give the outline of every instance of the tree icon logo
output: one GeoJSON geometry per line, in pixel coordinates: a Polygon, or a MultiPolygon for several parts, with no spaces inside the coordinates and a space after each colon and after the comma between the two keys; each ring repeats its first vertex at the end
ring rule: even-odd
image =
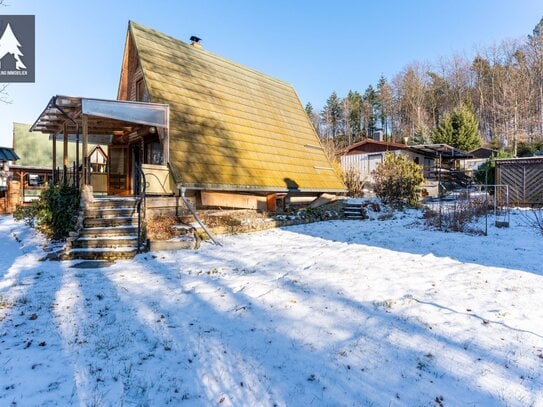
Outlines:
{"type": "Polygon", "coordinates": [[[26,67],[20,58],[25,55],[20,50],[21,46],[12,29],[9,23],[8,23],[4,32],[0,38],[0,70],[1,68],[1,60],[8,54],[12,54],[14,57],[16,62],[15,69],[17,70],[26,69],[26,67]]]}
{"type": "Polygon", "coordinates": [[[0,15],[0,82],[35,82],[35,15],[0,15]]]}

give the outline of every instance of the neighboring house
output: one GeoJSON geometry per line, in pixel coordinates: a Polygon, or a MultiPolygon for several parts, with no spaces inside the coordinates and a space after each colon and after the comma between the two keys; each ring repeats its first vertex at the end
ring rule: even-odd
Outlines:
{"type": "Polygon", "coordinates": [[[372,173],[383,160],[387,153],[402,154],[423,167],[423,173],[425,180],[423,187],[429,195],[437,195],[441,191],[459,187],[466,187],[472,180],[461,169],[464,161],[472,156],[467,153],[446,144],[407,145],[370,139],[366,139],[344,149],[340,158],[342,167],[346,170],[353,169],[359,172],[361,181],[366,181],[370,187],[373,181],[372,173]]]}
{"type": "Polygon", "coordinates": [[[473,176],[476,173],[480,166],[487,162],[492,156],[496,157],[498,153],[498,150],[491,149],[489,148],[481,147],[468,153],[471,157],[463,160],[461,164],[461,168],[465,170],[469,174],[473,176]]]}
{"type": "Polygon", "coordinates": [[[11,213],[15,208],[18,203],[19,182],[13,180],[12,164],[20,158],[18,156],[12,148],[0,147],[0,214],[11,213]]]}
{"type": "Polygon", "coordinates": [[[342,167],[346,170],[350,169],[354,169],[359,172],[361,180],[371,182],[372,178],[372,173],[384,160],[386,153],[402,154],[406,156],[423,167],[424,174],[428,177],[434,166],[434,156],[423,152],[415,151],[407,145],[398,143],[381,141],[370,139],[366,139],[344,149],[340,158],[342,167]]]}
{"type": "Polygon", "coordinates": [[[117,101],[59,96],[53,97],[31,129],[51,134],[82,134],[82,182],[90,186],[95,175],[88,168],[89,152],[88,143],[98,137],[108,137],[109,170],[107,180],[107,190],[110,195],[130,195],[137,192],[137,177],[141,168],[147,181],[147,194],[174,195],[181,189],[200,206],[240,207],[273,209],[277,198],[281,195],[315,197],[325,192],[336,193],[345,191],[344,185],[332,167],[293,87],[286,83],[204,50],[197,39],[188,44],[130,21],[128,27],[117,101]]]}
{"type": "Polygon", "coordinates": [[[543,206],[543,157],[525,157],[523,158],[512,158],[496,159],[496,185],[508,185],[508,198],[504,188],[498,188],[498,197],[501,202],[509,201],[508,203],[513,206],[535,206],[539,207],[543,206]]]}
{"type": "MultiPolygon", "coordinates": [[[[14,179],[20,182],[20,201],[26,203],[38,198],[44,188],[52,182],[53,178],[53,161],[58,165],[55,165],[58,178],[62,178],[64,165],[63,158],[63,150],[59,149],[55,151],[55,160],[53,160],[53,153],[51,136],[48,134],[30,130],[31,125],[20,123],[13,123],[13,147],[17,152],[19,159],[15,165],[11,166],[14,179]]],[[[67,171],[71,172],[75,164],[77,157],[76,149],[77,143],[73,138],[66,141],[66,163],[67,171]]],[[[100,147],[100,149],[107,159],[105,152],[100,147]]],[[[81,145],[79,151],[81,156],[81,145]]],[[[97,160],[104,161],[96,157],[97,160]]],[[[61,135],[56,137],[60,139],[61,135]]]]}
{"type": "Polygon", "coordinates": [[[481,147],[476,149],[469,152],[469,153],[473,158],[474,159],[488,159],[492,157],[493,156],[498,156],[496,155],[500,152],[499,151],[494,149],[483,147],[481,147]]]}

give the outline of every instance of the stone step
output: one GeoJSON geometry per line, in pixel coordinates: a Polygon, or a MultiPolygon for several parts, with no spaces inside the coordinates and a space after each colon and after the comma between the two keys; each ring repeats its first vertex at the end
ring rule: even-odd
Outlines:
{"type": "Polygon", "coordinates": [[[124,236],[114,236],[90,237],[81,237],[77,239],[74,243],[74,247],[79,248],[105,248],[128,247],[132,247],[136,248],[138,242],[137,235],[128,235],[124,236]]]}
{"type": "Polygon", "coordinates": [[[116,248],[75,248],[62,255],[63,260],[77,259],[96,260],[107,260],[130,259],[134,257],[137,253],[137,248],[133,247],[120,247],[116,248]]]}
{"type": "Polygon", "coordinates": [[[346,216],[345,219],[348,220],[363,220],[363,217],[361,216],[346,216]]]}
{"type": "Polygon", "coordinates": [[[116,236],[137,235],[137,225],[133,226],[127,226],[105,227],[99,227],[83,228],[80,232],[79,236],[86,238],[102,236],[116,236]]]}
{"type": "Polygon", "coordinates": [[[137,203],[136,198],[128,197],[126,198],[96,198],[92,201],[88,203],[88,209],[108,209],[128,207],[135,208],[137,203]]]}
{"type": "Polygon", "coordinates": [[[100,208],[86,209],[84,213],[85,218],[104,218],[127,217],[137,215],[137,209],[132,207],[121,207],[117,208],[100,208]]]}
{"type": "Polygon", "coordinates": [[[138,220],[137,216],[130,216],[126,217],[104,218],[85,218],[83,224],[84,228],[101,227],[129,226],[137,226],[138,220]]]}
{"type": "Polygon", "coordinates": [[[184,250],[197,248],[197,243],[195,239],[185,238],[187,239],[177,240],[155,241],[150,241],[149,250],[150,252],[157,251],[183,250],[184,250]]]}

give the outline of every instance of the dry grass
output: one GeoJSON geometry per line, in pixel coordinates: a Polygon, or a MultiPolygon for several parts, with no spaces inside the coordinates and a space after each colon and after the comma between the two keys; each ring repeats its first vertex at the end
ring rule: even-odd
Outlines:
{"type": "Polygon", "coordinates": [[[424,217],[428,226],[445,231],[466,232],[469,230],[469,224],[475,219],[486,214],[490,209],[486,198],[479,196],[465,199],[460,199],[450,203],[439,211],[434,209],[427,209],[424,213],[424,217]]]}
{"type": "Polygon", "coordinates": [[[179,223],[175,216],[156,216],[148,219],[147,226],[147,235],[149,239],[154,240],[168,240],[174,238],[177,234],[176,230],[174,226],[179,223]]]}
{"type": "Polygon", "coordinates": [[[522,218],[525,224],[536,229],[543,235],[543,208],[532,208],[527,211],[522,211],[522,218]]]}
{"type": "Polygon", "coordinates": [[[361,179],[360,171],[357,169],[352,167],[346,170],[343,170],[341,174],[343,182],[348,190],[348,195],[352,197],[358,198],[363,196],[364,183],[361,179]]]}

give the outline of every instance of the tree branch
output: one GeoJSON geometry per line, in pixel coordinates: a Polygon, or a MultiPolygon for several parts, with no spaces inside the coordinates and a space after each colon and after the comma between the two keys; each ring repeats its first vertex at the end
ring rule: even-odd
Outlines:
{"type": "Polygon", "coordinates": [[[13,100],[9,99],[9,95],[7,91],[8,85],[6,84],[2,84],[4,85],[0,85],[0,103],[1,103],[11,104],[13,100]]]}

